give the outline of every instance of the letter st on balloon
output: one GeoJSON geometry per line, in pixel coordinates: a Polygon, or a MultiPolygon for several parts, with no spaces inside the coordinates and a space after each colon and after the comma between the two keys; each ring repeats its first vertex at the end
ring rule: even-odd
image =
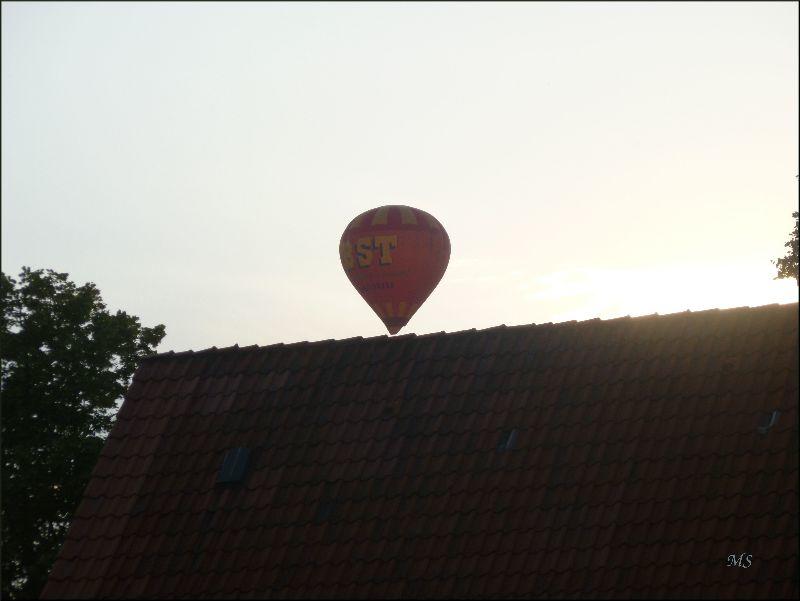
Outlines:
{"type": "Polygon", "coordinates": [[[376,236],[360,237],[354,245],[343,243],[340,247],[340,253],[342,262],[346,269],[354,268],[356,265],[360,268],[369,267],[373,261],[373,251],[379,251],[376,253],[380,265],[387,265],[392,264],[392,251],[397,248],[397,235],[390,235],[388,236],[376,236]]]}

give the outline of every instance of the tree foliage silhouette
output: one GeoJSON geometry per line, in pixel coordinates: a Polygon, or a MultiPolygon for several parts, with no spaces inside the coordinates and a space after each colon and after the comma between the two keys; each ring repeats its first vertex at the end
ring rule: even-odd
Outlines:
{"type": "Polygon", "coordinates": [[[800,276],[798,276],[798,225],[800,225],[800,212],[793,212],[792,216],[794,220],[794,229],[789,239],[784,245],[788,250],[784,258],[780,258],[773,262],[778,269],[778,275],[773,279],[795,278],[800,286],[800,276]]]}
{"type": "Polygon", "coordinates": [[[94,283],[78,287],[67,279],[69,274],[23,268],[18,281],[0,272],[0,306],[2,313],[0,344],[2,411],[2,593],[5,598],[38,597],[62,543],[114,417],[117,403],[127,388],[139,357],[152,355],[165,334],[165,325],[142,328],[137,317],[119,311],[109,314],[94,283]]]}

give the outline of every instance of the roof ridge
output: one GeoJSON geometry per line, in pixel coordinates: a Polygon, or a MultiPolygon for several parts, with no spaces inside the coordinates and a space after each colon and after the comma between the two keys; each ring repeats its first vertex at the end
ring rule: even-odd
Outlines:
{"type": "Polygon", "coordinates": [[[788,307],[798,305],[798,301],[791,303],[774,303],[752,307],[746,306],[723,308],[712,308],[693,311],[689,309],[665,314],[656,313],[633,316],[629,315],[607,318],[596,317],[580,320],[569,320],[557,322],[534,322],[510,325],[501,324],[484,328],[471,328],[449,332],[444,330],[419,334],[412,332],[391,337],[385,334],[367,337],[359,336],[338,339],[330,338],[313,341],[299,341],[288,343],[279,342],[266,345],[253,344],[241,347],[237,344],[219,348],[215,346],[199,350],[171,351],[140,357],[141,361],[211,354],[272,349],[282,347],[320,346],[325,344],[342,343],[352,343],[358,341],[374,341],[378,339],[393,340],[405,340],[417,338],[431,339],[468,333],[487,333],[495,331],[519,330],[525,328],[542,328],[573,327],[577,325],[652,319],[663,319],[683,315],[714,314],[731,313],[737,311],[753,311],[788,307]]]}

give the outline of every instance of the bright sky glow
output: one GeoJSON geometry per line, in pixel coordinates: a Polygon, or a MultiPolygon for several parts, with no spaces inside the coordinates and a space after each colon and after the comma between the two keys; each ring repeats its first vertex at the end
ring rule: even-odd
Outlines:
{"type": "Polygon", "coordinates": [[[385,334],[382,324],[351,286],[338,262],[338,238],[356,214],[383,204],[411,204],[438,217],[452,241],[451,264],[440,285],[401,334],[744,306],[798,301],[797,284],[775,280],[772,260],[784,254],[798,200],[798,4],[793,2],[621,3],[54,3],[2,2],[2,270],[16,276],[22,265],[68,272],[75,282],[95,281],[111,309],[120,308],[168,329],[161,351],[385,334]]]}

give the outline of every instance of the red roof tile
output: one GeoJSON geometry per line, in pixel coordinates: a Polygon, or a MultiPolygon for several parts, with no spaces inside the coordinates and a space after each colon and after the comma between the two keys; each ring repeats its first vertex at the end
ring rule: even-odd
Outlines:
{"type": "Polygon", "coordinates": [[[556,324],[490,328],[486,330],[221,349],[159,355],[141,362],[78,510],[42,597],[264,598],[269,597],[705,597],[797,597],[798,386],[797,304],[556,324]],[[250,466],[240,486],[218,486],[215,480],[227,450],[239,447],[250,449],[250,466]],[[753,569],[725,567],[728,554],[752,554],[753,569]]]}

